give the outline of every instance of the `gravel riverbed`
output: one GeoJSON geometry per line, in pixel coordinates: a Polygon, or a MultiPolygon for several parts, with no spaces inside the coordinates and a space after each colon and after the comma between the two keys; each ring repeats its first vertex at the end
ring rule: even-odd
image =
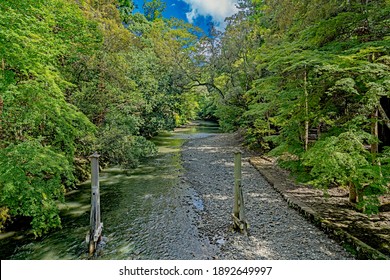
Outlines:
{"type": "MultiPolygon", "coordinates": [[[[106,170],[101,176],[101,202],[104,225],[103,236],[94,259],[146,259],[150,260],[163,259],[167,260],[190,259],[208,260],[215,259],[266,259],[270,260],[291,259],[315,260],[320,259],[353,259],[344,249],[287,205],[287,203],[248,161],[249,154],[243,154],[242,180],[247,221],[250,225],[248,237],[232,231],[232,219],[234,175],[234,150],[240,147],[240,143],[234,134],[217,134],[196,124],[195,129],[185,128],[160,139],[163,143],[161,153],[136,169],[128,171],[114,169],[106,170]]],[[[69,211],[63,211],[67,214],[62,230],[55,231],[40,239],[35,240],[23,239],[23,232],[7,238],[0,236],[0,254],[3,259],[88,259],[86,250],[87,246],[82,240],[88,230],[90,186],[86,184],[68,203],[69,211]]]]}
{"type": "Polygon", "coordinates": [[[246,217],[250,227],[248,236],[232,231],[232,221],[231,217],[233,202],[234,170],[233,153],[240,146],[235,134],[219,134],[209,137],[189,140],[184,144],[182,152],[182,160],[185,171],[180,184],[195,194],[191,196],[194,201],[193,206],[198,217],[192,218],[192,222],[196,227],[199,235],[206,239],[210,249],[200,254],[193,255],[194,258],[210,259],[236,259],[240,260],[253,259],[282,260],[341,260],[354,258],[345,249],[308,221],[295,210],[289,207],[285,201],[248,161],[249,154],[243,154],[242,179],[246,217]]]}

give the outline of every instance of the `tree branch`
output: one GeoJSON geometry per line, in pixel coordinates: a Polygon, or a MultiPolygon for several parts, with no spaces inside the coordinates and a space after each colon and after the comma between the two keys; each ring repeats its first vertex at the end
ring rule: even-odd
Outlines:
{"type": "Polygon", "coordinates": [[[184,87],[186,90],[191,89],[198,86],[205,86],[210,93],[211,89],[211,88],[215,90],[219,93],[223,100],[225,97],[221,89],[220,89],[215,85],[213,83],[207,82],[200,82],[199,80],[195,79],[193,80],[197,83],[195,84],[193,84],[189,87],[184,87]]]}

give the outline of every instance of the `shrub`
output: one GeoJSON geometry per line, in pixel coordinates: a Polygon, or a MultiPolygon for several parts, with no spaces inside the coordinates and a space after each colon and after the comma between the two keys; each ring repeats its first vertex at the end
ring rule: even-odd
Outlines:
{"type": "Polygon", "coordinates": [[[379,201],[378,196],[386,192],[389,180],[387,172],[388,165],[382,166],[373,160],[371,153],[366,150],[363,144],[371,141],[371,135],[364,132],[347,131],[337,136],[331,136],[319,141],[304,155],[303,160],[304,165],[311,168],[310,173],[312,179],[309,183],[315,186],[324,188],[325,190],[331,185],[336,185],[349,188],[351,202],[358,202],[357,207],[363,210],[367,213],[373,213],[378,212],[379,201]]]}
{"type": "Polygon", "coordinates": [[[59,215],[59,211],[56,202],[64,200],[65,186],[73,183],[72,167],[64,155],[55,152],[49,147],[42,146],[38,141],[34,140],[21,143],[17,145],[11,145],[4,149],[0,149],[0,209],[9,209],[9,215],[14,216],[32,217],[31,224],[33,233],[37,236],[39,236],[53,228],[60,227],[61,223],[59,215]]]}

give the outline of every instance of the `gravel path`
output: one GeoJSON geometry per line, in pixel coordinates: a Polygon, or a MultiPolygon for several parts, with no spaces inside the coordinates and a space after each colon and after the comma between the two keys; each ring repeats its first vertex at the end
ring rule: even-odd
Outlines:
{"type": "Polygon", "coordinates": [[[184,167],[186,171],[182,182],[189,185],[197,194],[203,202],[198,212],[200,216],[197,226],[200,235],[207,237],[212,246],[218,247],[213,258],[218,259],[234,259],[305,260],[336,259],[336,260],[353,259],[342,247],[288,206],[282,198],[248,162],[248,155],[243,154],[242,178],[246,215],[250,228],[248,237],[232,231],[231,213],[233,200],[232,196],[234,181],[233,151],[239,144],[234,134],[221,134],[206,138],[189,140],[183,147],[182,158],[184,167]]]}

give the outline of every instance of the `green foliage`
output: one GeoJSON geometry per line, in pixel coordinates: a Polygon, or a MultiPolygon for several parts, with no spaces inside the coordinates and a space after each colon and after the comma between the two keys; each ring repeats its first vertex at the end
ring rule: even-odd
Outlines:
{"type": "Polygon", "coordinates": [[[114,164],[128,168],[136,166],[141,159],[156,152],[154,145],[148,139],[160,130],[169,129],[194,117],[198,107],[196,93],[192,91],[188,79],[182,79],[183,68],[192,65],[191,56],[196,38],[194,28],[177,20],[164,21],[160,19],[164,4],[160,1],[152,1],[145,4],[146,16],[132,13],[134,6],[131,0],[94,0],[72,1],[61,0],[37,1],[30,0],[22,1],[0,1],[0,196],[0,227],[9,219],[18,216],[31,217],[34,234],[40,235],[60,225],[56,200],[62,200],[65,189],[74,188],[74,184],[87,178],[89,171],[88,157],[93,150],[99,150],[103,165],[114,164]]]}
{"type": "Polygon", "coordinates": [[[310,183],[317,186],[325,186],[334,184],[346,187],[352,182],[356,182],[361,179],[358,175],[361,170],[371,165],[371,164],[368,158],[370,154],[364,147],[364,143],[370,135],[365,134],[361,135],[353,132],[345,132],[336,137],[336,136],[327,137],[323,140],[319,141],[307,152],[303,158],[305,165],[312,167],[310,173],[315,179],[310,183]]]}
{"type": "Polygon", "coordinates": [[[227,20],[228,26],[223,34],[213,33],[216,38],[209,46],[210,57],[207,61],[208,80],[215,90],[209,92],[216,93],[216,113],[222,126],[230,130],[242,128],[245,134],[245,141],[248,146],[278,157],[279,164],[293,171],[295,177],[326,189],[332,184],[357,188],[359,199],[358,207],[368,212],[377,212],[378,196],[386,191],[389,175],[389,170],[385,155],[374,151],[375,144],[386,150],[385,144],[380,141],[389,138],[375,132],[375,123],[387,124],[386,115],[376,113],[385,99],[390,98],[389,83],[390,77],[389,50],[389,16],[390,6],[388,1],[328,1],[324,0],[304,1],[273,0],[269,1],[241,0],[239,12],[227,20]],[[368,152],[362,145],[372,145],[373,152],[368,152]]]}
{"type": "Polygon", "coordinates": [[[87,29],[92,26],[85,21],[81,12],[76,5],[63,1],[8,1],[0,3],[0,55],[1,59],[0,82],[0,93],[2,103],[0,128],[1,194],[1,207],[8,210],[9,215],[31,217],[31,225],[35,235],[40,235],[52,228],[59,227],[60,223],[56,201],[63,199],[65,187],[70,188],[75,182],[75,158],[81,155],[87,150],[83,145],[88,139],[93,137],[94,127],[86,117],[74,106],[66,101],[65,91],[70,85],[60,73],[60,62],[72,52],[81,50],[80,45],[93,42],[93,36],[89,37],[87,29]]]}
{"type": "Polygon", "coordinates": [[[204,94],[200,94],[198,103],[199,105],[199,110],[198,114],[200,118],[207,120],[216,120],[215,111],[216,113],[217,107],[214,98],[210,95],[206,93],[202,93],[204,94]]]}
{"type": "Polygon", "coordinates": [[[0,234],[4,228],[6,223],[11,217],[9,214],[9,209],[6,207],[0,207],[0,234]]]}
{"type": "Polygon", "coordinates": [[[152,142],[148,141],[142,136],[132,136],[116,127],[112,128],[107,127],[102,130],[99,139],[98,145],[98,149],[101,153],[101,157],[103,161],[109,162],[111,164],[117,164],[122,166],[126,168],[132,168],[136,167],[139,163],[139,161],[147,156],[152,155],[156,153],[156,149],[152,142]]]}
{"type": "Polygon", "coordinates": [[[380,165],[372,164],[372,158],[370,153],[365,149],[364,144],[374,141],[371,135],[362,131],[358,132],[348,131],[336,136],[327,137],[323,140],[317,142],[303,157],[303,164],[310,168],[310,174],[313,178],[309,183],[315,186],[326,188],[333,185],[348,187],[354,186],[360,196],[359,207],[369,213],[373,213],[378,211],[379,202],[377,197],[387,191],[387,185],[390,179],[383,176],[383,169],[380,165]]]}
{"type": "Polygon", "coordinates": [[[66,186],[70,186],[73,182],[72,167],[64,155],[53,151],[50,147],[44,147],[37,141],[26,141],[17,145],[11,145],[4,149],[0,149],[0,207],[9,209],[9,214],[13,216],[23,216],[32,218],[31,222],[33,233],[37,236],[61,225],[60,221],[59,212],[56,203],[57,200],[63,201],[66,186]]]}
{"type": "Polygon", "coordinates": [[[132,0],[118,0],[117,3],[118,1],[117,7],[120,13],[121,18],[123,22],[127,24],[130,22],[131,16],[132,13],[135,7],[135,6],[132,0]]]}
{"type": "Polygon", "coordinates": [[[144,3],[143,8],[145,13],[145,17],[150,21],[152,21],[162,17],[162,13],[165,9],[166,7],[166,3],[161,1],[162,0],[155,0],[147,1],[145,0],[144,3]]]}
{"type": "Polygon", "coordinates": [[[228,105],[219,105],[215,113],[215,114],[219,119],[219,124],[222,130],[226,132],[230,132],[235,130],[234,129],[239,125],[239,119],[242,115],[244,111],[240,107],[228,105]]]}
{"type": "Polygon", "coordinates": [[[333,0],[297,1],[278,0],[266,1],[240,0],[238,13],[227,19],[227,26],[224,34],[211,27],[210,36],[199,38],[201,31],[182,21],[161,19],[165,3],[156,0],[144,2],[145,15],[133,12],[134,4],[131,0],[31,1],[0,1],[0,226],[16,215],[31,217],[34,233],[39,235],[60,225],[56,201],[62,199],[64,190],[88,175],[87,157],[92,150],[100,150],[103,163],[133,167],[143,158],[155,152],[155,147],[148,139],[158,132],[185,123],[199,114],[207,118],[218,118],[222,128],[228,132],[240,128],[246,133],[246,143],[251,147],[280,156],[281,162],[298,172],[310,173],[313,184],[325,186],[330,184],[355,185],[361,197],[359,205],[367,211],[374,211],[377,200],[389,178],[389,153],[385,146],[380,148],[385,152],[371,154],[362,148],[363,144],[381,143],[372,131],[372,124],[386,122],[385,116],[375,114],[383,99],[390,97],[389,1],[351,1],[333,0]],[[319,132],[316,141],[308,142],[308,133],[313,130],[319,132]]]}

